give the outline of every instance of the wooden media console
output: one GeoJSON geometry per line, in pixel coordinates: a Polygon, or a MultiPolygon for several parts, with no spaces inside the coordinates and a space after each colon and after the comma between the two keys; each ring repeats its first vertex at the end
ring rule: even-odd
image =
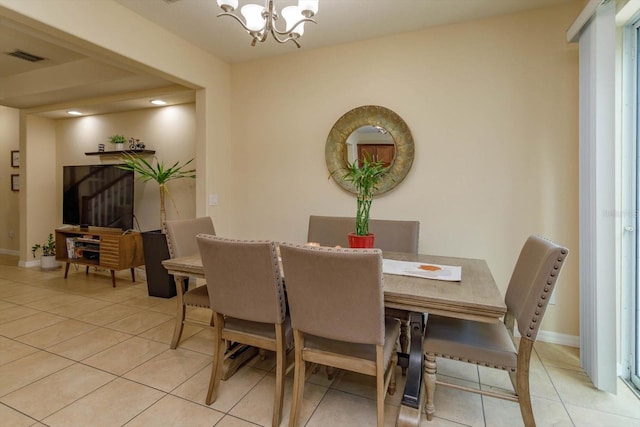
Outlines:
{"type": "Polygon", "coordinates": [[[70,263],[87,266],[86,273],[91,266],[101,267],[110,270],[113,288],[116,286],[115,270],[131,269],[132,281],[135,281],[135,268],[144,264],[144,257],[141,233],[134,231],[124,232],[120,229],[96,227],[62,227],[55,230],[56,240],[56,260],[66,263],[64,277],[67,278],[70,263]]]}

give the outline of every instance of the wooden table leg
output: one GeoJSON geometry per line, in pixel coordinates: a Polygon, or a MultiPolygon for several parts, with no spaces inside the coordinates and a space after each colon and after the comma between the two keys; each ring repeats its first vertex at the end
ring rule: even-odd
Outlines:
{"type": "Polygon", "coordinates": [[[423,351],[424,322],[422,313],[410,313],[410,331],[411,335],[409,361],[409,365],[407,371],[407,379],[396,426],[399,427],[418,427],[420,423],[420,419],[423,405],[423,380],[422,382],[424,360],[423,351]]]}
{"type": "Polygon", "coordinates": [[[116,286],[116,281],[115,274],[115,270],[110,270],[111,273],[112,285],[115,289],[116,286]]]}
{"type": "Polygon", "coordinates": [[[135,282],[135,268],[131,267],[133,268],[130,269],[131,271],[132,282],[135,282]]]}
{"type": "Polygon", "coordinates": [[[66,280],[68,273],[70,264],[68,261],[65,266],[65,272],[64,277],[66,280]]]}

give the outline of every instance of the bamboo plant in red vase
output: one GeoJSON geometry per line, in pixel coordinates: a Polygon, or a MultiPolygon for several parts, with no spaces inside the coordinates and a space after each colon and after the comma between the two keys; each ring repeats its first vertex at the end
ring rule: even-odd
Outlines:
{"type": "Polygon", "coordinates": [[[387,173],[388,169],[381,161],[372,161],[370,157],[366,151],[361,159],[357,159],[352,163],[347,162],[346,171],[342,179],[353,183],[356,190],[357,205],[356,222],[356,228],[355,232],[349,233],[349,246],[352,248],[372,248],[374,244],[374,235],[369,232],[369,226],[370,210],[374,195],[383,176],[387,173]]]}

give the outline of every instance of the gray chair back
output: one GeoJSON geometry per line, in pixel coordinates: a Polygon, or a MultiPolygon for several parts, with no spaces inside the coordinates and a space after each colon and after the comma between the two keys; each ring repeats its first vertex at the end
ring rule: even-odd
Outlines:
{"type": "Polygon", "coordinates": [[[180,220],[169,220],[165,221],[165,227],[167,234],[167,240],[170,257],[173,258],[197,254],[199,250],[196,236],[201,233],[212,235],[216,235],[212,219],[209,217],[201,217],[199,218],[180,220]]]}
{"type": "MultiPolygon", "coordinates": [[[[384,251],[412,253],[418,253],[420,221],[390,220],[384,220],[370,219],[370,232],[375,233],[375,247],[384,251]]],[[[309,218],[307,242],[316,242],[323,246],[337,246],[348,247],[348,233],[355,231],[355,217],[340,217],[311,215],[309,218]]]]}
{"type": "Polygon", "coordinates": [[[378,249],[337,249],[325,247],[314,247],[282,243],[280,249],[286,281],[292,327],[305,333],[335,340],[357,343],[383,345],[385,339],[382,258],[382,252],[378,249]]]}
{"type": "Polygon", "coordinates": [[[547,239],[536,236],[530,236],[525,243],[521,251],[510,280],[505,298],[505,302],[509,311],[513,314],[518,324],[518,329],[523,338],[535,341],[544,314],[550,297],[565,259],[568,254],[568,249],[558,245],[547,239]]]}
{"type": "Polygon", "coordinates": [[[263,323],[282,324],[285,318],[286,308],[285,298],[275,243],[271,241],[253,241],[228,239],[199,233],[197,240],[202,260],[210,301],[210,307],[215,312],[240,319],[263,323]]]}

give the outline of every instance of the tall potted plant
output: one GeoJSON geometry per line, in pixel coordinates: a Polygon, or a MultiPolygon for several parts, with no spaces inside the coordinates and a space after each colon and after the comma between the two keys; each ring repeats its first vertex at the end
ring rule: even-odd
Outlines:
{"type": "Polygon", "coordinates": [[[365,151],[365,153],[362,159],[357,159],[352,163],[347,163],[346,172],[342,179],[353,183],[356,190],[357,205],[356,220],[356,231],[348,234],[350,248],[373,248],[375,236],[369,232],[369,226],[370,210],[374,195],[383,176],[387,173],[388,167],[384,166],[382,161],[372,161],[365,151]]]}
{"type": "MultiPolygon", "coordinates": [[[[165,198],[167,194],[174,203],[167,186],[169,181],[185,178],[195,179],[195,169],[188,168],[194,158],[182,164],[176,162],[168,168],[164,162],[155,161],[155,166],[140,156],[124,154],[122,158],[124,164],[120,168],[133,171],[142,182],[154,181],[158,184],[160,199],[160,221],[163,228],[166,220],[165,198]]],[[[149,295],[159,297],[170,298],[176,295],[175,282],[160,262],[169,258],[169,253],[164,230],[156,230],[142,233],[146,275],[149,295]]]]}

